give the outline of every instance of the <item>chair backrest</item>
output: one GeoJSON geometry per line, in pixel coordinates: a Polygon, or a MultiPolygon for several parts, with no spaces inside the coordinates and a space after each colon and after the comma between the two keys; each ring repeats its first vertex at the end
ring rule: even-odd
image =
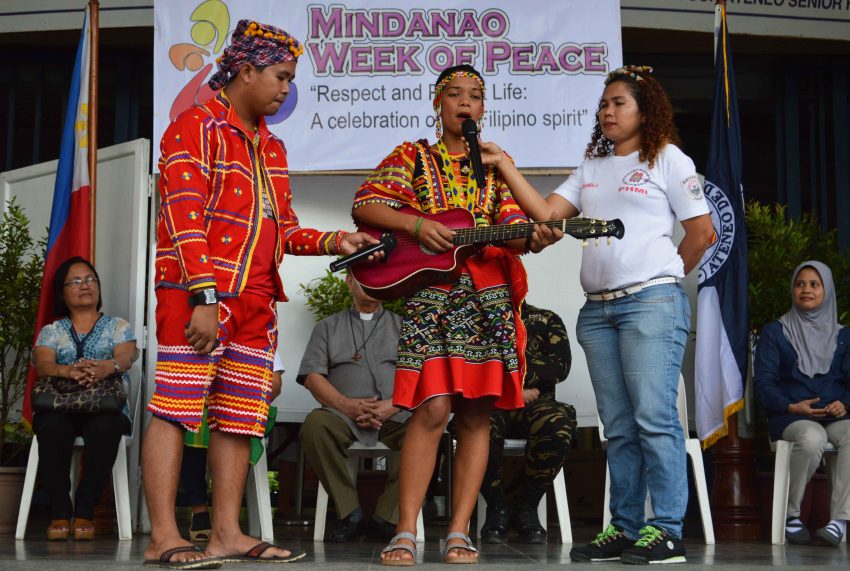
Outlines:
{"type": "Polygon", "coordinates": [[[687,439],[689,433],[688,416],[686,392],[683,375],[680,373],[679,378],[677,402],[677,408],[679,415],[680,422],[687,439]]]}
{"type": "MultiPolygon", "coordinates": [[[[679,377],[677,401],[677,409],[679,416],[680,422],[687,439],[689,432],[688,421],[687,402],[686,393],[683,375],[680,373],[679,377]]],[[[598,414],[597,415],[597,421],[599,432],[600,441],[603,443],[607,442],[604,432],[604,426],[598,414]]]]}

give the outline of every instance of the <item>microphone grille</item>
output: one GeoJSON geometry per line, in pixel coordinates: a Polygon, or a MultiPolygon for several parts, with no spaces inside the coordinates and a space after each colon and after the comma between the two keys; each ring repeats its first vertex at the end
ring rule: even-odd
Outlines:
{"type": "Polygon", "coordinates": [[[473,119],[469,118],[463,121],[462,126],[462,131],[464,134],[469,133],[476,135],[478,134],[478,128],[476,123],[473,119]]]}

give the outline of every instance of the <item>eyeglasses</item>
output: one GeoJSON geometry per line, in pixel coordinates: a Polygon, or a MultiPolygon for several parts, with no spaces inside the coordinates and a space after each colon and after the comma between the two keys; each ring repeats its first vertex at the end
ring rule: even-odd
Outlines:
{"type": "Polygon", "coordinates": [[[75,278],[69,281],[64,283],[64,287],[70,287],[73,289],[78,289],[84,284],[91,286],[99,283],[99,281],[94,275],[90,275],[83,278],[75,278]]]}

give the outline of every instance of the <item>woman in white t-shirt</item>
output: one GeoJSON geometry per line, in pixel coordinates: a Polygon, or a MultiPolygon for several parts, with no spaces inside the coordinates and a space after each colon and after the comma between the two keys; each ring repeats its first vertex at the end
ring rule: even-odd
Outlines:
{"type": "Polygon", "coordinates": [[[681,539],[688,494],[684,436],[676,408],[678,380],[690,325],[690,311],[686,291],[677,283],[697,265],[715,235],[693,161],[680,150],[669,99],[660,84],[650,75],[651,68],[628,66],[609,73],[600,102],[592,137],[581,166],[545,200],[491,142],[481,144],[484,163],[495,165],[525,212],[538,221],[583,216],[591,218],[623,220],[625,235],[608,246],[584,248],[580,276],[587,299],[577,318],[577,338],[585,352],[600,416],[608,442],[611,525],[586,546],[572,549],[571,558],[577,561],[621,560],[630,563],[684,562],[685,549],[681,539]],[[686,235],[677,248],[671,240],[675,219],[680,220],[686,235]],[[643,504],[648,490],[651,496],[654,516],[646,521],[643,504]]]}

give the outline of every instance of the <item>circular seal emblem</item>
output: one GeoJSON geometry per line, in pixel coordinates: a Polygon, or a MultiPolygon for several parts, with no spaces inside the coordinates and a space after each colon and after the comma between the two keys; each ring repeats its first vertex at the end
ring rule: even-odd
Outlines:
{"type": "Polygon", "coordinates": [[[703,190],[698,178],[696,175],[692,175],[681,181],[681,185],[686,195],[695,200],[700,200],[703,196],[703,190]]]}
{"type": "Polygon", "coordinates": [[[650,175],[646,170],[638,168],[631,171],[623,177],[623,182],[628,185],[637,186],[643,185],[650,180],[650,175]]]}
{"type": "Polygon", "coordinates": [[[733,207],[726,194],[718,187],[706,179],[704,193],[717,237],[716,241],[706,251],[700,263],[698,273],[698,283],[701,284],[716,274],[722,267],[728,258],[733,246],[736,230],[736,221],[733,207]]]}

